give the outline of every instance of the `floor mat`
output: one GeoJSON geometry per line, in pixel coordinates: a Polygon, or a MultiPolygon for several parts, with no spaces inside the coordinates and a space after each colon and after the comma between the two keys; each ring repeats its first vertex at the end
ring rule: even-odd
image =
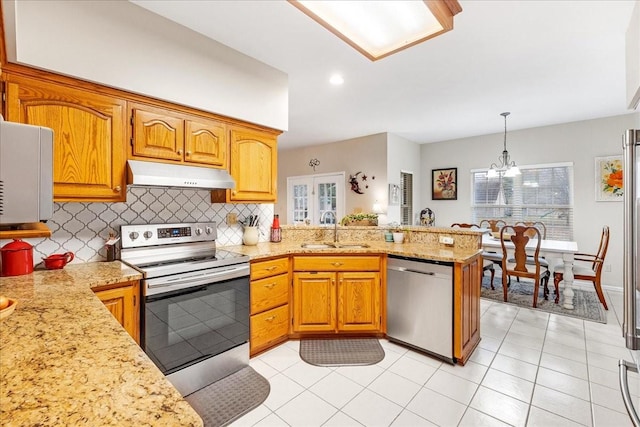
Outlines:
{"type": "MultiPolygon", "coordinates": [[[[574,309],[570,310],[563,307],[564,296],[562,295],[563,289],[560,287],[560,300],[558,304],[553,303],[555,298],[553,284],[549,285],[550,291],[549,300],[544,300],[543,295],[543,287],[540,285],[537,306],[537,310],[603,323],[607,323],[607,317],[605,311],[594,290],[590,291],[579,288],[573,287],[574,295],[574,309]]],[[[512,278],[511,283],[508,289],[508,303],[533,309],[532,305],[533,301],[533,282],[523,279],[519,282],[512,278]]],[[[501,277],[494,277],[494,283],[495,290],[490,289],[490,276],[483,276],[481,293],[481,297],[504,303],[502,284],[501,277]]]]}
{"type": "Polygon", "coordinates": [[[385,353],[377,338],[337,339],[304,339],[300,341],[300,357],[306,362],[313,365],[322,366],[343,366],[372,365],[384,359],[385,353]]]}
{"type": "Polygon", "coordinates": [[[258,406],[264,402],[270,393],[270,383],[250,366],[245,368],[185,397],[188,402],[200,416],[203,420],[205,427],[215,427],[227,425],[258,406]]]}

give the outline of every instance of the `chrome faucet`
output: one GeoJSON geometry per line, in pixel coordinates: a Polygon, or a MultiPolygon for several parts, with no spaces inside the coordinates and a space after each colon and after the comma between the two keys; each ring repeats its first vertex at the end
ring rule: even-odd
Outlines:
{"type": "Polygon", "coordinates": [[[324,224],[326,220],[326,216],[329,215],[333,217],[334,229],[334,243],[338,243],[337,224],[337,218],[335,212],[331,211],[324,211],[321,216],[320,218],[320,222],[324,224]]]}

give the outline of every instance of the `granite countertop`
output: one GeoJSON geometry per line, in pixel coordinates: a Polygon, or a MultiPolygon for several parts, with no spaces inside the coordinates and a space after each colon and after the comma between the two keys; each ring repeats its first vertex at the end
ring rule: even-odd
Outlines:
{"type": "Polygon", "coordinates": [[[116,261],[67,265],[63,270],[37,271],[29,275],[0,278],[0,294],[19,300],[15,312],[0,322],[0,418],[4,426],[38,425],[43,426],[79,425],[124,426],[162,425],[167,426],[202,426],[202,420],[93,293],[91,289],[103,286],[142,278],[138,272],[116,261]]]}
{"type": "Polygon", "coordinates": [[[381,254],[396,255],[448,262],[464,263],[481,253],[480,249],[439,248],[429,247],[422,243],[394,243],[375,241],[366,241],[367,248],[359,248],[339,247],[351,243],[364,243],[358,242],[339,241],[337,248],[319,249],[308,249],[301,246],[302,242],[283,242],[275,243],[265,242],[252,246],[239,245],[233,246],[225,246],[224,249],[249,256],[253,260],[278,256],[297,254],[381,254]]]}

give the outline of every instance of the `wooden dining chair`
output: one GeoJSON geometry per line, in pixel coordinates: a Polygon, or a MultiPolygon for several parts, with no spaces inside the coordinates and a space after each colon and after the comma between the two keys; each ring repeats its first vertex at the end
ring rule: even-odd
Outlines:
{"type": "MultiPolygon", "coordinates": [[[[494,290],[493,279],[494,281],[495,273],[494,261],[485,257],[486,253],[488,257],[495,256],[495,253],[491,253],[483,251],[482,255],[483,259],[483,271],[490,271],[491,277],[490,275],[491,283],[491,289],[494,290]]],[[[454,223],[450,226],[453,228],[457,228],[480,229],[480,228],[477,224],[461,223],[454,223]]]]}
{"type": "MultiPolygon", "coordinates": [[[[522,225],[530,227],[534,227],[538,229],[542,238],[542,239],[546,239],[546,227],[544,223],[543,222],[535,221],[520,221],[515,224],[516,225],[522,225]]],[[[531,230],[528,235],[529,237],[533,238],[533,233],[531,230]]]]}
{"type": "Polygon", "coordinates": [[[480,228],[488,228],[493,232],[499,232],[502,227],[508,224],[503,220],[497,219],[499,220],[491,219],[483,219],[485,220],[481,220],[479,224],[480,228]]]}
{"type": "Polygon", "coordinates": [[[548,283],[550,275],[548,268],[541,265],[541,257],[539,256],[541,239],[540,232],[537,228],[528,226],[505,226],[501,229],[500,236],[502,251],[502,280],[504,296],[504,302],[508,301],[507,290],[510,276],[534,279],[533,308],[537,307],[538,294],[540,284],[543,284],[545,290],[544,294],[546,299],[548,292],[548,283]],[[536,246],[527,250],[526,246],[532,238],[528,236],[533,232],[536,246]],[[512,247],[505,245],[505,241],[513,243],[512,247]]]}
{"type": "MultiPolygon", "coordinates": [[[[609,226],[604,226],[602,232],[598,251],[595,255],[583,253],[575,253],[574,261],[582,262],[583,266],[574,264],[573,269],[574,280],[583,280],[592,282],[600,302],[601,302],[606,310],[609,310],[601,287],[601,275],[609,242],[609,226]],[[591,266],[585,266],[584,263],[589,263],[591,266]]],[[[563,278],[563,274],[564,268],[563,264],[558,264],[554,269],[555,304],[559,302],[559,283],[563,278]]]]}

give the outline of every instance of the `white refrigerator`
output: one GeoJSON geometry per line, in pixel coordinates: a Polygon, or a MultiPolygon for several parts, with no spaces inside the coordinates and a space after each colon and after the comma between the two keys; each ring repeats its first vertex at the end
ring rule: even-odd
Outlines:
{"type": "Polygon", "coordinates": [[[623,267],[624,309],[622,330],[626,345],[631,352],[632,361],[622,359],[618,362],[620,387],[625,405],[634,426],[640,427],[640,421],[637,410],[640,405],[637,398],[633,397],[629,387],[636,396],[639,391],[637,376],[630,382],[628,371],[636,372],[640,371],[640,129],[626,131],[623,137],[623,178],[624,200],[624,252],[623,267]]]}

